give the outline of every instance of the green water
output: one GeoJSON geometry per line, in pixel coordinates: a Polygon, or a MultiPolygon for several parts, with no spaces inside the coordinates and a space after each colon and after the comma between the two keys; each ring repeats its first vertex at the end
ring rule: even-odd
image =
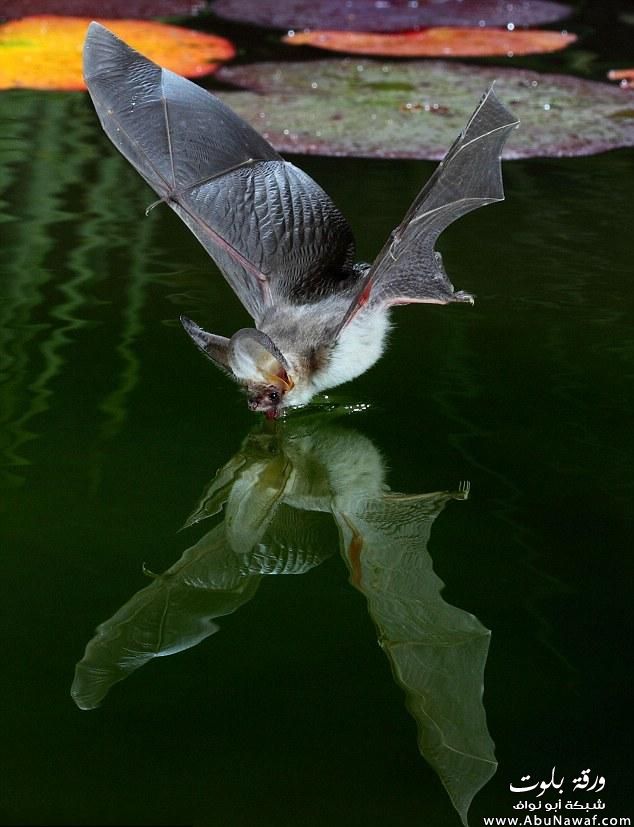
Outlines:
{"type": "MultiPolygon", "coordinates": [[[[229,334],[249,320],[185,227],[165,208],[143,215],[152,195],[101,134],[85,96],[7,92],[1,99],[0,434],[4,629],[1,818],[4,824],[454,825],[471,795],[470,823],[516,814],[518,795],[508,785],[565,776],[563,801],[577,797],[572,782],[585,768],[606,780],[601,793],[583,793],[583,802],[605,801],[604,817],[632,816],[630,712],[633,332],[632,323],[632,151],[618,151],[587,158],[516,162],[505,165],[507,201],[462,219],[441,238],[445,264],[457,287],[477,294],[476,306],[398,308],[389,351],[373,370],[335,394],[338,409],[295,416],[268,429],[249,411],[237,390],[196,351],[176,321],[182,311],[218,333],[229,334]],[[99,624],[105,624],[77,674],[74,693],[83,711],[70,696],[76,666],[99,624]],[[191,514],[208,518],[178,532],[191,514]]],[[[296,158],[332,196],[354,226],[361,258],[372,258],[434,164],[296,158]]]]}

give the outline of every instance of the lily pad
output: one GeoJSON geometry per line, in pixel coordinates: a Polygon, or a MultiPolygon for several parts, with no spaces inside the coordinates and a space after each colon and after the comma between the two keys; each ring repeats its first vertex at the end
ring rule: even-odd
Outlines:
{"type": "Polygon", "coordinates": [[[163,17],[192,16],[204,11],[207,4],[202,0],[127,0],[123,2],[119,0],[3,0],[0,12],[0,17],[7,20],[20,18],[32,15],[54,15],[90,17],[91,20],[98,18],[124,18],[143,19],[163,17]]]}
{"type": "Polygon", "coordinates": [[[218,16],[235,21],[256,24],[267,28],[296,29],[312,28],[317,29],[357,30],[381,32],[398,31],[434,26],[531,26],[554,22],[568,16],[571,10],[568,5],[547,0],[445,0],[441,2],[401,0],[345,0],[323,0],[317,4],[312,0],[257,0],[216,0],[211,9],[218,16]]]}
{"type": "Polygon", "coordinates": [[[495,67],[478,67],[442,61],[411,61],[387,64],[377,61],[347,58],[300,63],[267,63],[223,67],[217,76],[230,84],[246,87],[251,91],[221,93],[224,100],[269,139],[281,152],[388,158],[442,158],[485,91],[496,80],[496,94],[521,120],[520,128],[511,137],[505,149],[505,158],[583,155],[634,144],[634,91],[571,77],[495,67]]]}
{"type": "Polygon", "coordinates": [[[510,31],[506,28],[454,27],[435,27],[420,31],[396,33],[381,33],[326,30],[291,33],[282,38],[284,42],[296,46],[307,45],[326,50],[371,55],[401,57],[438,57],[511,56],[558,51],[576,41],[577,37],[571,33],[535,29],[510,31]]]}
{"type": "MultiPolygon", "coordinates": [[[[72,91],[86,89],[83,79],[81,56],[83,43],[91,18],[44,16],[34,16],[11,22],[0,26],[0,89],[23,88],[72,91]]],[[[102,23],[134,47],[161,65],[188,77],[200,77],[214,72],[219,65],[217,61],[230,59],[235,53],[233,45],[226,39],[192,30],[156,22],[132,20],[110,20],[99,18],[102,23]]]]}

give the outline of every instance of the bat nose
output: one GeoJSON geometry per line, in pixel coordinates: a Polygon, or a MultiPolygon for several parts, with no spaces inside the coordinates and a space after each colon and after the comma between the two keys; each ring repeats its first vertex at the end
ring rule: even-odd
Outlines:
{"type": "Polygon", "coordinates": [[[258,409],[259,400],[256,398],[250,398],[247,403],[248,405],[249,410],[254,411],[258,409]]]}

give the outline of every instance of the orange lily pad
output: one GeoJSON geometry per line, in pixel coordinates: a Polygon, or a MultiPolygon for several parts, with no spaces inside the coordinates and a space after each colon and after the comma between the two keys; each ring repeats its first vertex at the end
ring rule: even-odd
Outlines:
{"type": "MultiPolygon", "coordinates": [[[[48,16],[34,16],[0,25],[0,89],[21,88],[68,91],[84,90],[81,55],[84,38],[91,18],[48,16]]],[[[134,47],[161,65],[187,77],[199,77],[213,73],[221,62],[234,56],[235,50],[231,42],[221,37],[179,27],[150,21],[98,19],[101,23],[134,47]]]]}
{"type": "Polygon", "coordinates": [[[634,87],[634,68],[630,68],[628,69],[612,70],[608,72],[608,79],[615,81],[619,81],[621,86],[627,88],[634,87]]]}
{"type": "Polygon", "coordinates": [[[435,27],[417,31],[398,33],[384,33],[320,30],[294,33],[283,37],[283,41],[296,46],[307,45],[328,50],[379,56],[410,57],[438,57],[511,56],[558,51],[576,41],[576,34],[544,30],[511,30],[503,28],[435,27]]]}

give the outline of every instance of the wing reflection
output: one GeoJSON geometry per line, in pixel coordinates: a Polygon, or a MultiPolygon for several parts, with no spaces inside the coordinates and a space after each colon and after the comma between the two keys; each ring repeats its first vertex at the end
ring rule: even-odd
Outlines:
{"type": "Polygon", "coordinates": [[[370,614],[376,625],[380,644],[389,659],[395,679],[406,693],[407,705],[418,726],[418,744],[421,753],[438,774],[464,824],[473,797],[496,772],[494,745],[488,732],[482,698],[483,676],[491,633],[472,615],[446,603],[441,596],[443,583],[434,572],[427,546],[433,522],[449,499],[467,498],[467,486],[456,492],[439,492],[412,496],[390,493],[360,503],[356,512],[334,511],[343,539],[343,552],[351,572],[351,581],[366,597],[370,614]]]}
{"type": "Polygon", "coordinates": [[[233,612],[253,597],[263,576],[275,574],[301,574],[320,564],[339,548],[350,570],[350,582],[364,594],[381,643],[417,724],[420,752],[437,772],[464,824],[473,795],[494,775],[496,764],[482,704],[483,675],[490,634],[473,615],[448,604],[441,598],[442,582],[434,572],[427,546],[433,522],[449,500],[467,498],[467,485],[454,492],[407,495],[391,492],[385,482],[385,463],[368,438],[320,414],[277,423],[273,431],[264,425],[247,436],[238,452],[218,471],[186,523],[185,528],[222,513],[222,519],[162,575],[153,575],[151,584],[134,595],[114,616],[100,625],[77,666],[71,694],[80,709],[94,709],[112,687],[154,657],[169,655],[194,646],[217,631],[216,618],[233,612]]]}

